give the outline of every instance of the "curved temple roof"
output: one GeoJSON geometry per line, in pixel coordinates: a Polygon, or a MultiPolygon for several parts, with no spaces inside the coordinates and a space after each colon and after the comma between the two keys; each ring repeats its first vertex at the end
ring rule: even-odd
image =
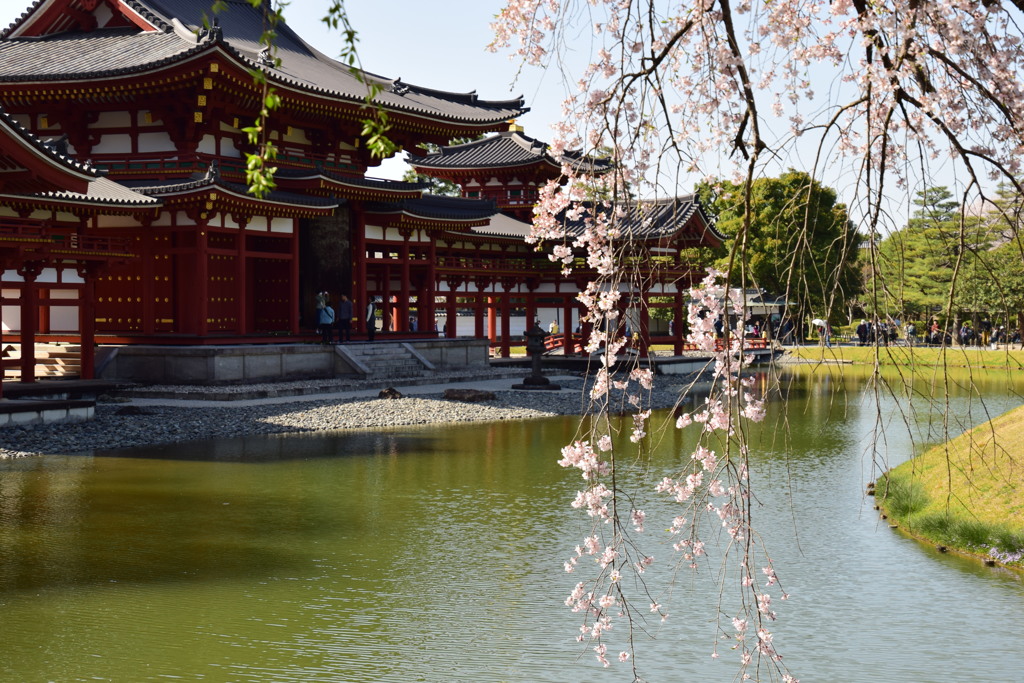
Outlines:
{"type": "MultiPolygon", "coordinates": [[[[315,94],[353,102],[363,102],[368,88],[348,67],[311,47],[284,23],[276,26],[275,55],[282,62],[276,67],[263,55],[259,39],[265,29],[262,10],[254,8],[245,0],[227,0],[228,9],[216,17],[220,25],[205,31],[203,18],[210,13],[211,0],[122,0],[122,14],[136,25],[146,25],[150,30],[123,27],[128,20],[120,21],[121,27],[83,31],[60,10],[81,4],[81,0],[38,0],[10,27],[0,35],[0,81],[32,81],[83,78],[99,78],[136,73],[177,60],[219,44],[250,67],[264,70],[276,82],[315,94]]],[[[522,98],[494,101],[479,99],[475,93],[453,93],[434,90],[363,72],[364,79],[382,88],[375,100],[388,110],[434,120],[480,126],[492,126],[529,111],[522,98]]]]}
{"type": "Polygon", "coordinates": [[[25,181],[12,183],[0,182],[0,190],[7,196],[15,195],[40,201],[136,208],[146,208],[159,205],[158,200],[145,196],[100,176],[96,169],[62,154],[23,128],[0,106],[0,171],[8,174],[7,180],[15,176],[28,175],[25,181]],[[32,167],[31,173],[22,174],[18,171],[32,167]]]}
{"type": "Polygon", "coordinates": [[[408,163],[412,166],[428,170],[505,168],[543,163],[560,170],[563,164],[568,164],[588,173],[601,173],[611,169],[611,164],[607,160],[584,156],[577,152],[566,152],[557,157],[550,152],[548,144],[527,136],[518,131],[506,131],[498,134],[458,145],[447,146],[423,156],[409,156],[408,163]]]}
{"type": "MultiPolygon", "coordinates": [[[[615,225],[629,238],[644,241],[657,241],[680,235],[689,228],[690,234],[683,236],[690,241],[714,244],[720,243],[727,238],[717,231],[712,220],[706,215],[697,195],[691,194],[652,200],[630,201],[622,206],[624,212],[615,225]],[[701,219],[691,227],[691,220],[696,216],[701,219]]],[[[522,239],[531,233],[531,225],[498,213],[488,225],[472,229],[474,233],[491,237],[522,239]]],[[[580,235],[585,229],[585,218],[570,219],[563,213],[560,217],[560,223],[564,226],[568,238],[580,235]]],[[[610,209],[588,202],[587,207],[590,211],[605,212],[610,209]]]]}

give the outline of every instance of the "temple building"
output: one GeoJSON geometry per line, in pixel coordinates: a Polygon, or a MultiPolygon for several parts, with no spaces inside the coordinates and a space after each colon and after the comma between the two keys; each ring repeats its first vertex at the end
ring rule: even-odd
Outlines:
{"type": "MultiPolygon", "coordinates": [[[[42,341],[82,343],[82,377],[91,377],[93,345],[205,345],[309,342],[316,323],[316,293],[346,294],[356,302],[356,337],[373,324],[383,338],[456,337],[458,317],[473,316],[472,336],[489,339],[504,355],[521,331],[510,327],[511,310],[524,312],[528,321],[555,311],[567,333],[580,318],[575,296],[586,281],[586,270],[565,281],[555,264],[523,242],[539,186],[558,177],[563,163],[587,164],[599,172],[603,162],[569,154],[556,159],[544,145],[508,125],[528,110],[522,99],[492,101],[470,93],[444,92],[353,70],[309,46],[285,24],[278,25],[273,53],[258,42],[265,28],[265,11],[236,0],[210,24],[204,22],[207,0],[36,0],[0,37],[0,286],[3,321],[1,348],[20,346],[17,374],[29,382],[36,376],[33,344],[42,341]],[[411,159],[418,170],[460,184],[464,197],[429,196],[418,183],[373,179],[375,164],[362,133],[368,82],[380,89],[372,101],[388,115],[390,140],[407,150],[429,142],[441,150],[411,159]],[[252,74],[261,73],[282,102],[267,121],[268,138],[278,148],[276,188],[261,198],[248,193],[245,153],[254,151],[243,129],[252,125],[265,93],[252,74]],[[377,301],[379,318],[371,322],[358,312],[377,301]],[[477,139],[465,145],[444,146],[456,138],[477,139]]],[[[692,196],[637,207],[630,229],[649,247],[651,279],[635,300],[679,296],[693,276],[677,256],[686,248],[716,244],[721,240],[692,196]]],[[[644,312],[637,321],[647,339],[644,312]]]]}
{"type": "MultiPolygon", "coordinates": [[[[569,278],[563,277],[560,267],[525,242],[541,187],[562,177],[563,166],[594,176],[611,170],[608,162],[569,151],[555,157],[548,145],[525,135],[519,126],[511,125],[510,130],[462,144],[443,147],[422,156],[410,156],[407,161],[418,173],[450,181],[460,187],[464,198],[492,200],[501,212],[487,225],[470,229],[473,239],[449,240],[452,251],[463,254],[477,289],[488,292],[488,337],[501,348],[501,356],[509,355],[509,338],[520,331],[510,329],[510,308],[520,308],[526,311],[526,321],[553,319],[560,330],[565,354],[578,353],[590,329],[580,322],[584,312],[575,298],[597,274],[579,257],[569,278]],[[483,257],[473,258],[474,247],[483,257]],[[496,273],[504,276],[495,283],[496,273]]],[[[625,202],[626,214],[617,221],[628,247],[622,256],[630,261],[631,279],[620,283],[623,330],[636,334],[641,355],[653,341],[672,344],[677,354],[683,351],[682,325],[668,325],[668,321],[685,321],[685,305],[689,301],[688,288],[701,277],[686,255],[694,250],[720,245],[724,239],[714,228],[695,194],[647,201],[625,202]],[[652,328],[651,312],[657,308],[669,309],[662,330],[652,328]]],[[[583,220],[561,218],[570,239],[583,230],[583,220]]],[[[455,272],[447,284],[457,288],[463,281],[455,272]]],[[[477,319],[485,304],[477,301],[477,319]]]]}

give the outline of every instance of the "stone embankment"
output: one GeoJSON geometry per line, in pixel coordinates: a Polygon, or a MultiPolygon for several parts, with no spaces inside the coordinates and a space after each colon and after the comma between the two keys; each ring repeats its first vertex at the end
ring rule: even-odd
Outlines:
{"type": "MultiPolygon", "coordinates": [[[[263,434],[382,428],[410,425],[531,419],[557,415],[582,414],[591,411],[587,384],[583,378],[559,378],[563,391],[494,391],[495,399],[476,403],[445,399],[442,391],[396,399],[352,397],[351,391],[340,391],[334,395],[258,401],[193,401],[186,405],[150,405],[148,401],[127,402],[124,398],[112,397],[97,401],[95,420],[79,423],[10,427],[0,431],[0,459],[40,454],[61,454],[263,434]]],[[[672,408],[689,385],[680,377],[661,377],[644,401],[653,408],[672,408]]],[[[247,396],[272,394],[282,391],[282,384],[237,386],[229,389],[247,396]]],[[[633,412],[620,391],[612,396],[613,412],[633,412]]],[[[177,397],[199,394],[210,388],[173,387],[171,395],[177,397]]],[[[473,387],[473,383],[461,383],[459,387],[473,387]]],[[[437,380],[444,387],[444,377],[437,380]]]]}

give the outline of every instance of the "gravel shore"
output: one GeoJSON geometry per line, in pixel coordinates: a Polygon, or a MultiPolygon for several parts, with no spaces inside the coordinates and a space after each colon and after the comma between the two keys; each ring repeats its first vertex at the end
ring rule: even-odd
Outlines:
{"type": "MultiPolygon", "coordinates": [[[[407,396],[397,399],[355,398],[340,392],[336,397],[253,404],[247,401],[219,402],[212,405],[193,404],[186,407],[165,405],[133,405],[115,397],[112,401],[98,400],[94,420],[80,423],[18,426],[0,430],[0,459],[42,454],[69,454],[89,451],[263,434],[378,428],[410,425],[530,419],[571,414],[580,415],[589,411],[587,384],[582,377],[569,379],[559,378],[563,391],[495,391],[495,399],[481,402],[464,402],[444,399],[442,392],[407,396]]],[[[672,408],[690,383],[687,377],[659,377],[647,402],[653,408],[672,408]]],[[[612,403],[630,413],[620,391],[612,403]]],[[[473,382],[457,384],[472,389],[473,382]]]]}

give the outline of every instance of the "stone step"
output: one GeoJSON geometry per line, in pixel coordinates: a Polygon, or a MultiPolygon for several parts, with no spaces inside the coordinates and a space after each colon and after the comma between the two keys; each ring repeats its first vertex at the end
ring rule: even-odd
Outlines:
{"type": "Polygon", "coordinates": [[[401,345],[391,344],[381,344],[379,345],[358,345],[346,346],[346,352],[358,361],[368,369],[367,377],[393,378],[402,377],[423,377],[427,371],[422,362],[407,348],[401,345]]]}
{"type": "MultiPolygon", "coordinates": [[[[37,377],[53,378],[58,377],[79,377],[81,373],[81,354],[79,345],[55,345],[41,344],[36,346],[35,351],[36,360],[35,373],[37,377]]],[[[21,379],[21,373],[19,364],[21,359],[20,344],[6,344],[3,349],[4,365],[4,379],[21,379]]]]}

